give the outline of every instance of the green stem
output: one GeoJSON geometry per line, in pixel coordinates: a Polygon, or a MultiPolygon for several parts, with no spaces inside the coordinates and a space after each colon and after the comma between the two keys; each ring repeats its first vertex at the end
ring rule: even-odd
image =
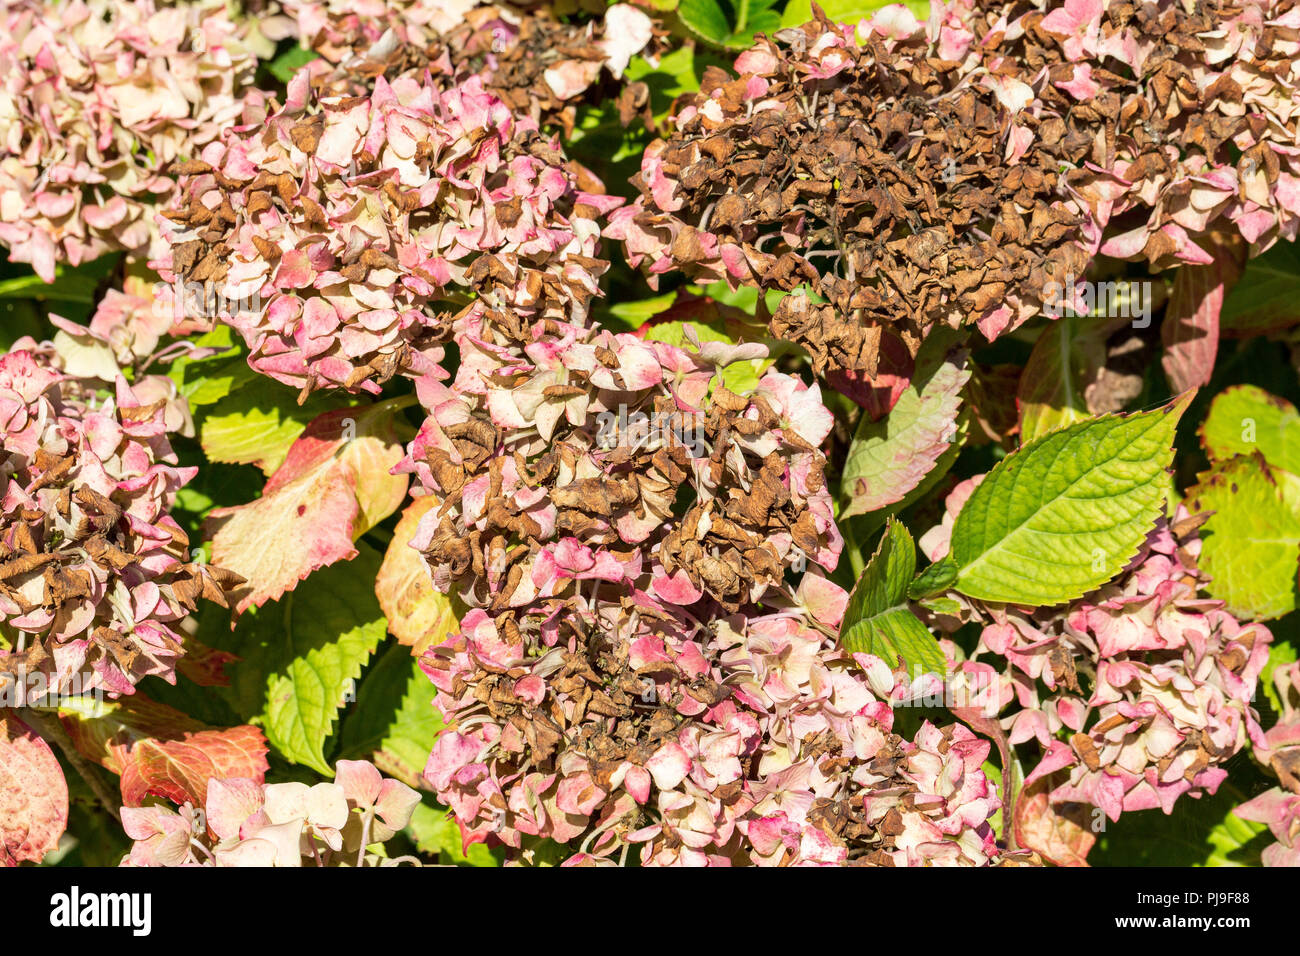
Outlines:
{"type": "Polygon", "coordinates": [[[856,532],[858,526],[855,518],[850,518],[842,524],[842,531],[853,577],[855,584],[865,570],[866,563],[862,553],[861,545],[856,532]]]}
{"type": "Polygon", "coordinates": [[[106,788],[95,767],[76,748],[60,722],[57,712],[42,712],[28,708],[22,718],[47,741],[55,743],[69,763],[85,781],[108,814],[120,823],[120,800],[106,788]]]}
{"type": "Polygon", "coordinates": [[[737,9],[737,18],[734,32],[738,34],[742,33],[748,21],[749,5],[749,0],[738,0],[737,9]]]}
{"type": "Polygon", "coordinates": [[[398,411],[418,404],[418,397],[414,392],[409,394],[397,396],[390,398],[375,404],[374,409],[382,408],[389,410],[398,411]]]}

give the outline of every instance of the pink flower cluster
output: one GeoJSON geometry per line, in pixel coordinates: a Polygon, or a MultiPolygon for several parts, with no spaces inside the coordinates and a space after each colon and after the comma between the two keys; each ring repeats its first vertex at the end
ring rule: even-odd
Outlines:
{"type": "Polygon", "coordinates": [[[31,677],[41,673],[45,692],[82,693],[98,690],[129,695],[140,678],[153,673],[171,681],[183,643],[176,629],[200,596],[222,602],[235,576],[189,560],[186,535],[168,514],[178,490],[194,476],[196,468],[178,468],[167,437],[165,400],[152,397],[152,378],[133,387],[118,375],[112,394],[100,398],[92,381],[61,372],[62,359],[54,347],[22,339],[0,361],[0,424],[4,449],[0,465],[5,484],[0,510],[0,621],[19,636],[16,647],[0,659],[0,670],[32,688],[31,677]]]}
{"type": "Polygon", "coordinates": [[[469,603],[459,634],[427,652],[421,664],[439,689],[436,702],[448,723],[426,767],[426,778],[454,811],[468,843],[493,838],[517,849],[541,836],[579,847],[571,864],[613,862],[638,845],[644,864],[985,862],[996,851],[987,821],[998,805],[980,767],[989,747],[961,728],[924,728],[913,743],[896,736],[888,700],[895,678],[878,659],[850,660],[833,637],[848,596],[806,564],[834,568],[842,543],[832,518],[819,447],[833,424],[816,387],[771,370],[743,397],[722,385],[721,368],[763,358],[762,346],[706,343],[687,349],[552,321],[505,327],[471,311],[456,324],[462,364],[454,387],[421,381],[420,396],[431,413],[403,464],[440,503],[423,520],[411,544],[424,552],[436,585],[469,603]],[[859,667],[875,669],[876,689],[859,667]]]}
{"type": "Polygon", "coordinates": [[[327,0],[281,0],[281,7],[293,20],[302,45],[318,52],[332,62],[338,62],[376,43],[389,30],[394,31],[401,42],[423,47],[465,21],[466,14],[483,4],[479,0],[327,0]]]}
{"type": "Polygon", "coordinates": [[[298,782],[267,784],[244,778],[209,779],[202,809],[186,802],[178,811],[161,804],[121,808],[123,828],[134,843],[122,866],[232,866],[236,867],[361,866],[387,866],[416,861],[411,858],[390,859],[367,849],[386,842],[407,825],[420,799],[418,792],[396,780],[385,777],[368,761],[339,760],[334,782],[309,785],[298,782]]]}
{"type": "Polygon", "coordinates": [[[319,86],[320,71],[305,69],[292,78],[284,107],[270,110],[260,98],[249,98],[243,120],[186,167],[185,208],[170,214],[171,263],[164,277],[213,285],[227,305],[219,315],[244,337],[252,368],[306,391],[331,385],[375,391],[394,373],[437,377],[449,320],[470,298],[529,322],[542,317],[581,323],[605,264],[594,258],[599,231],[594,218],[620,201],[580,190],[553,142],[543,138],[474,79],[443,90],[427,77],[376,78],[372,93],[358,97],[330,95],[319,86]]]}
{"type": "Polygon", "coordinates": [[[1095,116],[1093,135],[1068,178],[1069,192],[1087,216],[1083,239],[1091,252],[1124,259],[1144,257],[1155,267],[1214,262],[1213,229],[1222,222],[1260,252],[1280,237],[1294,241],[1300,227],[1300,10],[1286,0],[1265,0],[1191,12],[1173,0],[1144,5],[1142,9],[1109,0],[1053,0],[1044,12],[1018,3],[999,5],[960,0],[931,19],[929,34],[963,55],[969,67],[996,70],[1012,58],[1043,64],[1029,87],[1009,90],[1038,121],[1082,111],[1095,116]],[[1119,137],[1105,126],[1116,115],[1124,125],[1119,137]]]}
{"type": "Polygon", "coordinates": [[[600,21],[566,24],[545,8],[535,11],[477,0],[364,0],[359,4],[338,0],[286,0],[281,6],[296,22],[302,45],[318,52],[329,62],[351,64],[355,56],[372,63],[396,55],[398,61],[425,60],[429,70],[460,81],[477,74],[489,89],[523,89],[538,79],[543,83],[524,97],[529,103],[511,101],[521,115],[534,115],[543,100],[569,101],[590,89],[606,70],[616,78],[621,77],[632,56],[644,49],[653,36],[652,20],[638,7],[625,3],[609,5],[600,21]]]}
{"type": "MultiPolygon", "coordinates": [[[[1222,765],[1248,743],[1264,740],[1251,702],[1259,676],[1267,661],[1271,633],[1260,624],[1241,624],[1216,601],[1199,596],[1203,580],[1195,565],[1201,547],[1194,520],[1180,507],[1171,524],[1161,520],[1121,578],[1064,607],[1029,610],[962,600],[962,617],[984,624],[979,645],[963,668],[984,678],[991,717],[1012,702],[1001,722],[1011,744],[1037,743],[1042,757],[1026,777],[1026,787],[1047,776],[1054,783],[1048,799],[1058,802],[1083,802],[1100,808],[1114,821],[1125,811],[1159,808],[1168,814],[1179,796],[1215,792],[1227,774],[1222,765]]],[[[953,519],[978,482],[978,477],[962,483],[948,496],[945,522],[922,538],[920,544],[933,561],[946,555],[953,519]]],[[[940,618],[941,627],[960,623],[940,618]]]]}
{"type": "Polygon", "coordinates": [[[1255,757],[1277,775],[1281,785],[1264,792],[1234,810],[1235,814],[1244,819],[1267,824],[1277,842],[1263,849],[1262,860],[1265,866],[1300,866],[1300,663],[1292,663],[1274,670],[1273,678],[1282,710],[1276,725],[1264,734],[1262,743],[1257,741],[1254,749],[1255,757]]]}
{"type": "Polygon", "coordinates": [[[111,0],[74,0],[56,5],[35,0],[12,0],[0,12],[0,243],[8,247],[12,261],[29,263],[44,280],[53,282],[56,263],[81,264],[118,249],[139,255],[161,253],[150,205],[170,199],[176,184],[162,171],[171,160],[195,153],[238,116],[242,91],[252,81],[258,57],[272,50],[252,21],[233,20],[226,3],[215,0],[171,4],[148,0],[122,4],[111,0]]]}

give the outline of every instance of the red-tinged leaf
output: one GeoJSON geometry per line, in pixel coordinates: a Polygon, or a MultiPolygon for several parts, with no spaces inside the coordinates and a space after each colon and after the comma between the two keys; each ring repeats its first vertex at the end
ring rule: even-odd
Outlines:
{"type": "Polygon", "coordinates": [[[76,748],[84,755],[119,776],[123,801],[126,806],[139,806],[149,794],[161,796],[176,803],[203,804],[210,778],[242,777],[262,781],[267,767],[267,744],[261,731],[250,725],[215,729],[138,693],[113,702],[66,705],[59,713],[76,748]]]}
{"type": "Polygon", "coordinates": [[[125,764],[120,782],[124,805],[140,806],[148,795],[162,796],[178,804],[189,801],[199,806],[205,800],[208,782],[213,778],[241,777],[261,780],[267,768],[265,737],[259,729],[249,724],[231,728],[204,730],[172,740],[146,739],[131,747],[130,758],[125,764]]]}
{"type": "Polygon", "coordinates": [[[928,341],[918,360],[916,374],[887,416],[877,422],[864,415],[848,452],[842,472],[842,486],[846,499],[840,517],[871,513],[904,499],[910,491],[917,488],[959,437],[957,422],[962,390],[970,376],[965,349],[944,350],[937,336],[928,341]]]}
{"type": "Polygon", "coordinates": [[[434,589],[429,572],[420,555],[409,543],[422,517],[440,502],[434,496],[424,496],[413,500],[404,512],[396,527],[375,583],[375,593],[386,617],[388,629],[401,644],[410,646],[412,653],[418,656],[430,645],[439,643],[458,629],[457,617],[449,597],[434,589]]]}
{"type": "Polygon", "coordinates": [[[1052,804],[1047,797],[1055,785],[1050,778],[1042,778],[1033,782],[1018,798],[1015,813],[1015,829],[1016,841],[1020,848],[1034,850],[1049,862],[1059,866],[1082,867],[1088,866],[1086,857],[1098,839],[1088,825],[1088,807],[1081,804],[1052,804]]]}
{"type": "Polygon", "coordinates": [[[1002,444],[1009,452],[1015,447],[1012,437],[1018,432],[1020,419],[1015,397],[1022,368],[1012,364],[985,365],[973,363],[972,376],[967,388],[966,396],[971,422],[969,442],[972,446],[990,443],[1002,444]]]}
{"type": "Polygon", "coordinates": [[[325,413],[313,420],[291,447],[282,466],[269,479],[264,494],[272,494],[305,476],[338,462],[352,472],[356,480],[355,490],[361,522],[353,533],[360,535],[397,510],[405,499],[408,481],[405,475],[393,476],[391,470],[403,456],[402,438],[398,431],[398,422],[392,405],[381,404],[363,408],[345,408],[325,413]]]}
{"type": "Polygon", "coordinates": [[[325,413],[313,421],[295,443],[268,482],[261,497],[249,504],[213,510],[204,530],[213,535],[213,562],[239,574],[249,583],[238,592],[237,613],[282,596],[317,569],[356,556],[353,540],[401,506],[407,487],[407,477],[389,474],[403,454],[393,406],[383,404],[364,409],[342,409],[325,413]]]}
{"type": "Polygon", "coordinates": [[[15,866],[21,862],[38,862],[56,846],[67,825],[68,811],[68,790],[59,762],[45,741],[8,709],[0,711],[0,865],[15,866]]]}
{"type": "Polygon", "coordinates": [[[1220,317],[1227,292],[1241,275],[1244,262],[1231,248],[1212,246],[1215,250],[1215,263],[1203,266],[1183,266],[1176,270],[1161,334],[1165,350],[1162,365],[1174,391],[1178,392],[1208,384],[1213,373],[1220,333],[1220,317]]]}
{"type": "Polygon", "coordinates": [[[753,317],[740,308],[719,302],[707,295],[696,295],[688,289],[683,288],[678,290],[676,298],[672,304],[646,321],[637,331],[638,336],[645,338],[653,327],[680,322],[698,322],[722,332],[732,341],[753,341],[767,333],[762,323],[756,323],[753,317]]]}
{"type": "Polygon", "coordinates": [[[193,637],[187,637],[185,642],[186,654],[177,661],[177,670],[185,677],[199,686],[228,686],[230,682],[229,676],[225,673],[225,666],[240,660],[238,655],[202,644],[193,637]]]}
{"type": "Polygon", "coordinates": [[[319,568],[356,557],[353,539],[358,510],[353,474],[345,468],[327,466],[246,505],[213,510],[204,531],[213,534],[213,562],[240,574],[248,584],[239,590],[236,608],[238,613],[282,596],[319,568]]]}
{"type": "Polygon", "coordinates": [[[867,377],[851,369],[834,367],[827,372],[827,383],[834,389],[849,398],[864,409],[867,416],[874,422],[890,413],[906,390],[914,374],[915,362],[903,341],[895,335],[886,332],[881,336],[876,376],[867,377]]]}

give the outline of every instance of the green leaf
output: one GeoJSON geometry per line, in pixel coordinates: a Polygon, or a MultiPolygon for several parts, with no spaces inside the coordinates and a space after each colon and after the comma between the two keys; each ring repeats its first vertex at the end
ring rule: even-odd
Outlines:
{"type": "MultiPolygon", "coordinates": [[[[830,19],[835,21],[855,23],[870,16],[878,10],[901,0],[829,0],[819,4],[830,19]]],[[[782,27],[796,27],[811,20],[812,16],[810,0],[793,0],[785,8],[781,21],[782,27]]],[[[904,4],[918,19],[925,20],[929,13],[929,0],[903,0],[904,4]]]]}
{"type": "Polygon", "coordinates": [[[328,776],[333,773],[323,751],[338,715],[372,653],[385,636],[386,625],[371,586],[378,571],[380,557],[374,550],[359,542],[359,557],[318,570],[280,600],[257,609],[247,627],[241,620],[242,641],[235,650],[245,659],[232,668],[232,691],[242,705],[264,729],[269,742],[286,760],[307,765],[328,776]]]}
{"type": "Polygon", "coordinates": [[[1300,475],[1300,414],[1291,403],[1251,384],[1226,389],[1215,397],[1205,421],[1199,431],[1203,447],[1212,461],[1221,461],[1258,450],[1270,465],[1300,475]]]}
{"type": "Polygon", "coordinates": [[[40,310],[33,302],[21,299],[0,302],[0,352],[7,352],[11,350],[14,342],[25,336],[30,336],[38,341],[46,335],[48,327],[40,310]]]}
{"type": "Polygon", "coordinates": [[[912,599],[920,599],[935,595],[949,589],[957,579],[958,566],[949,558],[945,558],[925,568],[909,585],[908,594],[912,599]]]}
{"type": "Polygon", "coordinates": [[[198,359],[183,355],[169,364],[168,373],[192,408],[214,404],[257,378],[257,373],[249,367],[236,341],[234,331],[227,326],[219,326],[211,332],[192,340],[195,347],[219,349],[218,353],[198,359]]]}
{"type": "Polygon", "coordinates": [[[288,83],[297,70],[308,63],[318,58],[318,54],[312,50],[301,47],[292,47],[274,58],[267,66],[271,73],[281,82],[288,83]]]}
{"type": "MultiPolygon", "coordinates": [[[[41,865],[65,867],[117,867],[130,850],[133,843],[125,834],[120,824],[111,816],[80,772],[65,772],[69,798],[68,829],[59,851],[53,851],[44,858],[41,865]],[[63,852],[65,842],[72,844],[63,852]]],[[[103,773],[98,767],[88,767],[82,772],[103,773]]]]}
{"type": "Polygon", "coordinates": [[[250,368],[244,358],[240,356],[227,359],[204,368],[201,374],[194,374],[185,382],[181,392],[188,400],[192,408],[215,404],[234,392],[241,390],[257,378],[257,373],[250,368]]]}
{"type": "Polygon", "coordinates": [[[432,705],[437,690],[406,647],[393,643],[381,656],[362,682],[354,710],[344,721],[340,735],[341,755],[348,759],[370,759],[385,773],[415,788],[421,787],[421,775],[443,726],[439,711],[432,705]]]}
{"type": "Polygon", "coordinates": [[[1249,261],[1242,277],[1226,297],[1220,317],[1220,328],[1224,334],[1241,336],[1256,335],[1294,325],[1300,321],[1300,244],[1293,242],[1278,242],[1266,253],[1249,261]]]}
{"type": "Polygon", "coordinates": [[[1259,852],[1272,840],[1266,830],[1248,835],[1246,828],[1256,826],[1233,817],[1232,810],[1246,799],[1242,792],[1249,784],[1233,785],[1240,776],[1255,776],[1248,766],[1235,767],[1235,763],[1248,762],[1242,758],[1229,765],[1230,776],[1214,795],[1207,794],[1196,800],[1180,799],[1172,815],[1153,810],[1125,812],[1118,822],[1111,823],[1098,813],[1100,830],[1098,844],[1089,855],[1088,862],[1094,866],[1178,866],[1185,867],[1237,865],[1259,865],[1259,852]]]}
{"type": "Polygon", "coordinates": [[[726,0],[681,0],[677,9],[678,16],[685,26],[703,39],[717,46],[738,49],[748,47],[756,33],[773,33],[781,27],[781,15],[774,9],[776,0],[737,0],[733,3],[726,0]]]}
{"type": "Polygon", "coordinates": [[[346,405],[348,400],[333,393],[316,392],[302,405],[296,404],[296,395],[291,389],[264,376],[254,376],[253,380],[222,398],[203,421],[200,431],[200,441],[210,461],[237,464],[257,464],[268,476],[282,463],[290,447],[312,420],[320,414],[346,405]]]}
{"type": "Polygon", "coordinates": [[[608,314],[616,318],[630,331],[634,332],[651,319],[670,308],[678,298],[675,291],[643,299],[610,304],[606,307],[608,314]]]}
{"type": "Polygon", "coordinates": [[[1268,832],[1267,824],[1244,820],[1230,811],[1211,831],[1206,840],[1210,850],[1204,865],[1210,867],[1258,867],[1262,865],[1260,847],[1250,845],[1268,832]]]}
{"type": "Polygon", "coordinates": [[[12,298],[33,299],[55,303],[64,308],[59,311],[67,317],[79,321],[88,313],[95,300],[95,294],[101,281],[113,270],[121,255],[113,254],[76,266],[60,265],[56,267],[54,282],[47,283],[34,273],[0,281],[0,299],[12,298]],[[83,307],[79,310],[65,311],[68,305],[83,307]]]}
{"type": "Polygon", "coordinates": [[[732,32],[730,21],[716,0],[682,0],[677,11],[679,17],[688,28],[702,38],[720,46],[725,46],[727,39],[732,32]]]}
{"type": "MultiPolygon", "coordinates": [[[[1274,641],[1270,646],[1268,660],[1259,677],[1259,684],[1275,713],[1280,714],[1284,711],[1284,703],[1280,698],[1272,676],[1279,666],[1284,668],[1297,660],[1297,648],[1290,640],[1279,639],[1278,627],[1273,627],[1274,641]]],[[[1295,623],[1293,618],[1289,623],[1295,623]]]]}
{"type": "Polygon", "coordinates": [[[878,656],[892,668],[900,657],[909,673],[944,673],[946,660],[935,638],[907,606],[906,594],[915,570],[915,546],[911,535],[902,523],[892,518],[887,522],[884,535],[849,597],[839,635],[841,645],[851,653],[866,653],[878,656]]]}
{"type": "Polygon", "coordinates": [[[960,568],[955,589],[977,599],[1029,606],[1056,605],[1079,597],[1116,576],[1137,552],[1162,509],[1176,423],[1192,398],[1190,392],[1161,409],[1124,416],[1104,416],[1048,433],[998,463],[969,498],[954,524],[951,555],[960,568]]]}
{"type": "Polygon", "coordinates": [[[1300,561],[1300,519],[1279,481],[1296,482],[1289,473],[1270,470],[1259,453],[1237,456],[1198,476],[1198,484],[1187,492],[1187,503],[1194,513],[1213,512],[1201,530],[1202,544],[1200,567],[1211,577],[1207,589],[1212,596],[1225,602],[1228,610],[1237,617],[1271,620],[1297,608],[1296,570],[1300,561]]]}
{"type": "Polygon", "coordinates": [[[943,597],[926,597],[917,599],[917,603],[932,614],[952,616],[959,616],[962,610],[962,604],[955,599],[943,597]]]}
{"type": "Polygon", "coordinates": [[[960,393],[970,376],[965,349],[950,349],[933,335],[922,348],[915,374],[889,414],[877,422],[863,415],[844,462],[841,488],[847,499],[840,512],[841,519],[873,512],[905,499],[936,467],[941,459],[958,444],[960,393]]]}
{"type": "MultiPolygon", "coordinates": [[[[658,341],[694,353],[696,348],[684,336],[688,325],[692,328],[700,342],[717,341],[735,345],[736,339],[711,325],[696,321],[673,321],[654,324],[647,332],[645,338],[650,341],[658,341]]],[[[746,361],[734,362],[722,369],[722,384],[731,391],[739,395],[746,395],[757,387],[760,375],[771,364],[769,359],[755,359],[746,361]]],[[[711,385],[717,386],[716,374],[711,385]]]]}

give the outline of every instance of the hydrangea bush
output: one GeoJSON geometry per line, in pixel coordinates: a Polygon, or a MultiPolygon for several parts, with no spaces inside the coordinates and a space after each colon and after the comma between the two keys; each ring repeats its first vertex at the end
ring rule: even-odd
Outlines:
{"type": "Polygon", "coordinates": [[[1294,296],[1300,281],[1300,6],[1292,0],[1001,0],[919,3],[635,2],[12,0],[0,42],[0,304],[0,862],[140,866],[1049,866],[1218,863],[1300,866],[1300,593],[1300,400],[1294,296]]]}

